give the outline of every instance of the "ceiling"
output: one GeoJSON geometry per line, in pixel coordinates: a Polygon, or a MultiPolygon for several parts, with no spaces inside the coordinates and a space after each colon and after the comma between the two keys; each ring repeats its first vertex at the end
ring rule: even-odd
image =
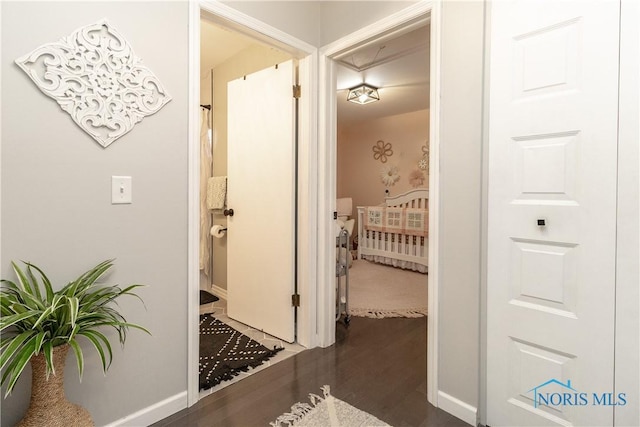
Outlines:
{"type": "Polygon", "coordinates": [[[384,39],[372,42],[333,58],[337,61],[337,98],[338,126],[347,126],[353,123],[368,120],[425,109],[429,108],[429,24],[390,39],[384,39]],[[348,89],[363,82],[379,88],[380,101],[364,105],[355,104],[347,101],[348,89]]]}
{"type": "MultiPolygon", "coordinates": [[[[338,126],[347,126],[353,123],[393,115],[401,114],[429,108],[429,38],[430,28],[427,22],[423,26],[404,32],[394,32],[393,35],[374,40],[334,57],[337,63],[337,118],[338,126]],[[355,104],[346,101],[348,89],[364,82],[379,88],[380,101],[364,105],[355,104]]],[[[201,39],[215,41],[215,49],[204,49],[205,43],[201,43],[201,77],[214,67],[240,51],[259,42],[236,32],[222,27],[206,19],[201,19],[201,39]]]]}

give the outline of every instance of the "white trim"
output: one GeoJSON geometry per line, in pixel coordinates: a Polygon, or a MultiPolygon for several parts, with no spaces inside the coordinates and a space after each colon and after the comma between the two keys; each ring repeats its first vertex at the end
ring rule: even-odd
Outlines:
{"type": "Polygon", "coordinates": [[[197,3],[190,1],[189,6],[189,98],[189,122],[188,127],[189,133],[188,156],[188,289],[187,332],[188,336],[187,363],[187,384],[188,406],[195,404],[199,398],[199,381],[198,377],[199,355],[199,295],[200,283],[199,260],[199,246],[200,196],[199,185],[200,181],[199,150],[200,131],[199,127],[200,83],[200,11],[197,3]]]}
{"type": "Polygon", "coordinates": [[[442,391],[438,391],[438,398],[439,408],[447,412],[465,422],[471,425],[475,426],[476,422],[477,408],[474,407],[442,391]]]}
{"type": "Polygon", "coordinates": [[[216,296],[222,299],[227,300],[227,290],[218,286],[212,283],[211,287],[212,293],[216,296]]]}
{"type": "Polygon", "coordinates": [[[373,23],[329,44],[321,48],[321,53],[328,57],[333,58],[347,53],[356,47],[364,45],[373,39],[377,40],[383,35],[388,36],[399,31],[401,27],[404,28],[409,25],[416,25],[426,21],[425,16],[432,10],[434,1],[420,1],[379,21],[373,23]]]}
{"type": "Polygon", "coordinates": [[[132,426],[145,426],[150,425],[167,417],[187,407],[187,391],[183,391],[173,396],[151,405],[125,417],[119,419],[107,425],[107,427],[132,426]]]}
{"type": "MultiPolygon", "coordinates": [[[[374,39],[401,31],[399,27],[412,26],[431,20],[431,59],[430,79],[431,83],[430,108],[430,190],[429,206],[430,214],[428,309],[427,394],[429,402],[438,407],[437,391],[438,387],[438,280],[439,262],[438,256],[439,218],[439,151],[438,147],[440,122],[440,56],[441,46],[440,27],[441,23],[440,0],[419,2],[321,48],[319,62],[320,78],[318,160],[319,190],[318,222],[319,226],[318,245],[318,283],[333,283],[335,272],[335,245],[331,244],[334,234],[331,213],[335,210],[336,188],[336,94],[335,62],[331,59],[356,47],[367,43],[374,39]]],[[[318,287],[318,301],[325,310],[319,309],[318,319],[321,346],[327,346],[335,342],[335,286],[318,287]]]]}
{"type": "Polygon", "coordinates": [[[335,341],[335,290],[333,285],[335,280],[335,245],[332,241],[335,237],[332,214],[335,210],[336,188],[336,149],[337,115],[335,93],[337,82],[335,72],[335,62],[328,58],[326,53],[321,51],[319,59],[319,103],[318,114],[319,118],[318,137],[318,272],[318,283],[326,286],[318,286],[317,293],[318,310],[317,314],[319,345],[325,347],[332,345],[335,341]]]}
{"type": "Polygon", "coordinates": [[[638,120],[640,113],[640,59],[638,55],[640,48],[640,32],[637,24],[640,20],[640,4],[635,0],[621,0],[620,39],[619,133],[618,148],[618,182],[616,268],[615,350],[614,370],[615,376],[615,392],[626,392],[628,402],[635,402],[636,404],[614,407],[614,426],[640,426],[640,409],[637,404],[640,400],[640,370],[638,364],[640,353],[640,338],[638,332],[640,321],[640,291],[637,286],[640,281],[639,263],[640,255],[639,247],[640,225],[639,187],[640,151],[638,144],[640,137],[640,127],[638,120]]]}
{"type": "Polygon", "coordinates": [[[297,316],[297,343],[310,349],[318,345],[317,329],[317,317],[318,302],[316,298],[317,278],[317,199],[317,166],[316,162],[317,144],[317,48],[312,53],[299,61],[299,83],[301,87],[301,96],[299,100],[298,157],[298,248],[297,252],[298,260],[298,292],[301,297],[301,302],[297,316]]]}
{"type": "Polygon", "coordinates": [[[439,311],[439,294],[438,290],[440,285],[439,274],[440,268],[439,253],[440,184],[439,180],[440,172],[440,132],[441,46],[441,0],[435,0],[430,12],[430,96],[429,151],[430,155],[429,176],[429,236],[428,259],[429,272],[428,277],[428,306],[427,335],[427,400],[434,406],[439,407],[437,391],[439,387],[438,379],[439,353],[438,327],[439,311]]]}
{"type": "MultiPolygon", "coordinates": [[[[188,321],[187,378],[188,403],[190,407],[199,400],[198,377],[199,340],[198,335],[199,298],[199,163],[199,124],[200,66],[200,24],[201,14],[221,25],[276,47],[299,59],[302,65],[300,77],[303,82],[317,82],[317,69],[314,65],[317,52],[317,48],[219,2],[202,0],[190,0],[189,17],[189,126],[188,251],[188,321]]],[[[316,294],[317,282],[315,275],[317,264],[313,249],[302,248],[304,242],[315,242],[317,226],[316,211],[317,189],[314,176],[308,175],[315,170],[311,168],[300,168],[299,182],[304,184],[305,197],[299,201],[298,217],[301,218],[298,236],[298,246],[307,257],[299,256],[298,293],[310,304],[302,304],[298,311],[298,343],[309,348],[317,346],[317,335],[316,306],[312,306],[313,299],[311,296],[316,294]]],[[[315,123],[310,120],[308,124],[301,128],[299,145],[308,148],[309,153],[303,153],[308,159],[298,160],[312,162],[314,149],[317,139],[315,123]]],[[[310,83],[309,96],[302,96],[299,103],[302,118],[312,119],[315,115],[314,89],[310,83]]]]}
{"type": "Polygon", "coordinates": [[[313,46],[282,31],[265,23],[217,1],[204,0],[200,0],[199,5],[201,10],[206,13],[207,19],[211,19],[235,31],[248,36],[254,39],[263,41],[270,45],[277,47],[299,59],[316,52],[317,49],[313,46]]]}

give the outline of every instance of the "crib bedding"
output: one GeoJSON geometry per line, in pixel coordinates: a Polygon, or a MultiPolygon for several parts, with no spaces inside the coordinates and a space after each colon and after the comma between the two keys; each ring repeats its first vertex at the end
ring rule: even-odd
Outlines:
{"type": "Polygon", "coordinates": [[[415,189],[403,194],[387,198],[382,206],[358,206],[358,258],[406,269],[427,273],[428,267],[428,189],[415,189]]]}
{"type": "Polygon", "coordinates": [[[364,228],[368,230],[380,231],[408,235],[426,237],[428,236],[428,210],[424,209],[374,206],[376,207],[366,207],[366,212],[364,228]]]}

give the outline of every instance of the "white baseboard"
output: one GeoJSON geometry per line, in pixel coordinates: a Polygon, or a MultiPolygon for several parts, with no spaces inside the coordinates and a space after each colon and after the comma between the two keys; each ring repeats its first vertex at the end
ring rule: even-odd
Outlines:
{"type": "Polygon", "coordinates": [[[471,425],[476,427],[477,412],[477,408],[474,407],[450,395],[441,391],[438,391],[438,408],[443,410],[471,425]]]}
{"type": "Polygon", "coordinates": [[[218,285],[213,284],[211,285],[212,293],[215,295],[225,300],[227,300],[227,290],[217,286],[218,285]]]}
{"type": "Polygon", "coordinates": [[[184,391],[147,407],[107,425],[107,427],[111,427],[146,426],[150,425],[167,417],[187,407],[187,391],[184,391]]]}

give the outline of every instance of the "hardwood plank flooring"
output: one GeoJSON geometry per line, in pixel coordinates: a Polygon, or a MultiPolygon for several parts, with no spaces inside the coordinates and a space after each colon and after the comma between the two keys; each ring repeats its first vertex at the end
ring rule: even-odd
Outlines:
{"type": "Polygon", "coordinates": [[[214,426],[230,427],[267,426],[296,402],[308,402],[308,393],[322,394],[320,388],[326,384],[330,385],[332,395],[354,406],[371,414],[393,426],[432,427],[448,426],[455,427],[469,426],[455,417],[430,405],[426,399],[426,318],[414,318],[370,319],[353,317],[349,328],[337,323],[336,344],[330,347],[306,350],[202,399],[195,405],[153,425],[157,427],[214,426]]]}

